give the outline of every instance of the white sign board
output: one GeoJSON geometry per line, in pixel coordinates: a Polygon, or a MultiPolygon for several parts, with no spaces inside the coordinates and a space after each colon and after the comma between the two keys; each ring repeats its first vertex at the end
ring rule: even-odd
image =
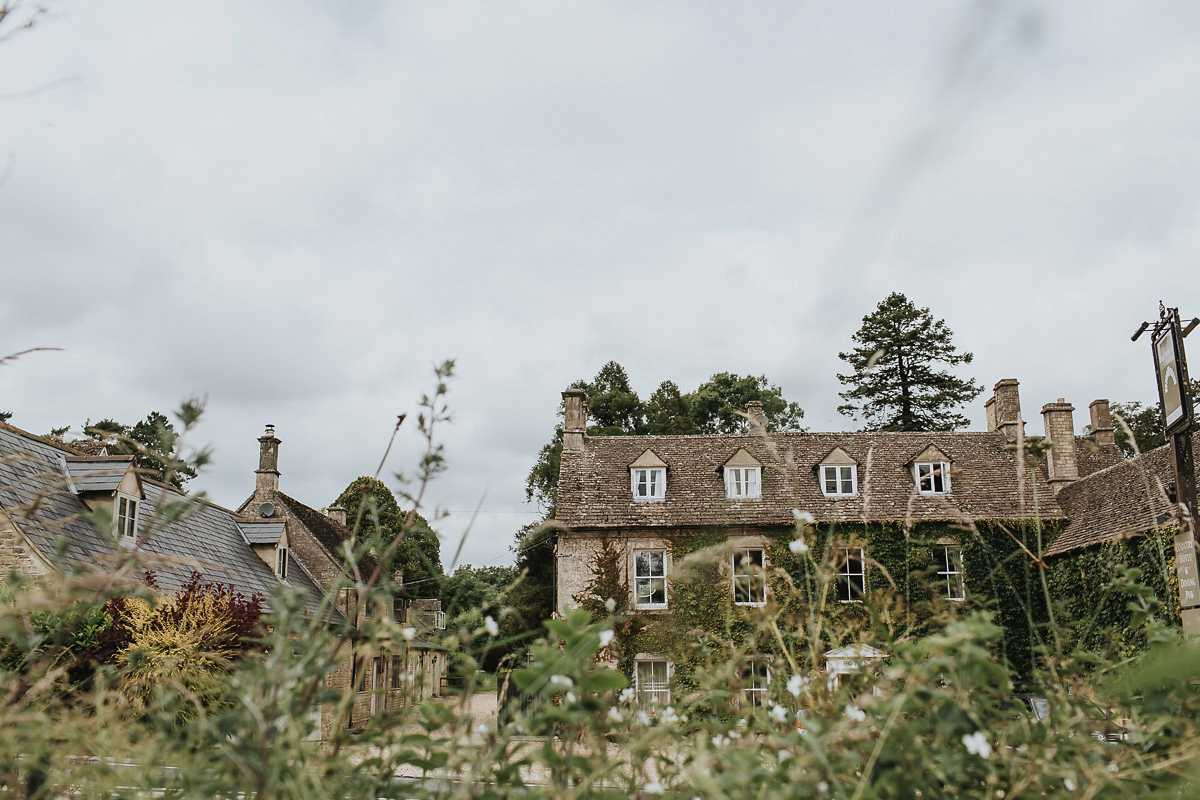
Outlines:
{"type": "Polygon", "coordinates": [[[1166,428],[1169,429],[1182,418],[1184,413],[1182,389],[1180,385],[1179,368],[1176,358],[1175,327],[1169,324],[1161,335],[1154,340],[1160,395],[1162,399],[1166,428]]]}
{"type": "Polygon", "coordinates": [[[1200,576],[1197,571],[1195,543],[1190,533],[1182,532],[1175,536],[1175,546],[1177,573],[1179,579],[1181,608],[1190,608],[1200,605],[1200,576]]]}

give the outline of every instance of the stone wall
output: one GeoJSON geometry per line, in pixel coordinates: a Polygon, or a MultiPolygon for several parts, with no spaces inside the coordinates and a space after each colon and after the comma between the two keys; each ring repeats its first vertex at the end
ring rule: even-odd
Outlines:
{"type": "Polygon", "coordinates": [[[42,559],[35,554],[11,520],[8,515],[0,511],[0,575],[15,572],[26,575],[43,575],[48,571],[48,567],[42,559]]]}

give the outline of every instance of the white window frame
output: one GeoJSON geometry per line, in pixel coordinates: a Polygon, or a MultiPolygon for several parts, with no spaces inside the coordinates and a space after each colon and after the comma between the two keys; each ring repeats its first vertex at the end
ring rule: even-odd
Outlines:
{"type": "Polygon", "coordinates": [[[744,467],[724,467],[724,474],[727,499],[756,499],[761,497],[761,467],[742,466],[744,467]]]}
{"type": "Polygon", "coordinates": [[[836,576],[836,587],[839,603],[861,603],[866,592],[866,569],[865,548],[847,545],[837,545],[836,576]],[[853,586],[858,586],[858,593],[856,598],[853,586]],[[857,570],[852,568],[857,564],[857,570]]]}
{"type": "Polygon", "coordinates": [[[288,576],[288,565],[289,549],[285,546],[280,545],[276,547],[276,556],[275,573],[278,578],[282,580],[286,580],[288,576]]]}
{"type": "Polygon", "coordinates": [[[936,461],[932,462],[914,462],[913,472],[917,490],[919,495],[942,495],[951,493],[950,472],[950,463],[943,461],[936,461]],[[940,477],[942,485],[940,489],[936,486],[940,477]],[[930,488],[925,488],[926,484],[930,488]]]}
{"type": "Polygon", "coordinates": [[[637,700],[639,705],[650,708],[665,708],[671,704],[670,691],[670,684],[672,665],[670,661],[663,659],[646,658],[636,660],[635,673],[637,700]],[[644,675],[644,671],[650,673],[657,673],[661,664],[661,676],[656,674],[644,675]]]}
{"type": "Polygon", "coordinates": [[[447,623],[447,616],[445,611],[438,610],[434,612],[434,625],[436,630],[445,630],[447,623]]]}
{"type": "Polygon", "coordinates": [[[765,707],[767,694],[771,679],[771,673],[769,665],[764,659],[751,659],[743,670],[742,676],[743,680],[743,695],[749,707],[754,708],[765,707]]]}
{"type": "Polygon", "coordinates": [[[857,496],[857,465],[833,464],[821,465],[821,487],[823,494],[827,497],[848,497],[857,496]],[[831,480],[834,485],[834,491],[829,491],[829,484],[831,480]]]}
{"type": "Polygon", "coordinates": [[[965,583],[962,562],[962,550],[960,545],[936,545],[934,551],[935,557],[938,567],[937,576],[943,583],[944,590],[948,599],[956,602],[965,600],[965,583]]]}
{"type": "Polygon", "coordinates": [[[731,591],[735,605],[746,606],[763,606],[766,601],[766,572],[765,549],[761,547],[746,547],[735,550],[732,555],[731,591]],[[739,601],[739,585],[743,587],[745,596],[752,599],[739,601]],[[754,565],[751,553],[758,553],[758,563],[754,565]],[[749,559],[749,564],[742,563],[749,559]]]}
{"type": "Polygon", "coordinates": [[[666,609],[668,605],[667,583],[668,563],[668,555],[666,549],[645,549],[633,551],[634,569],[634,607],[640,609],[666,609]],[[639,559],[640,555],[652,556],[657,555],[661,557],[661,572],[657,574],[649,557],[645,560],[647,569],[643,572],[639,559]],[[642,601],[643,597],[653,597],[655,588],[661,585],[662,602],[642,601]],[[650,591],[642,592],[643,585],[647,586],[650,591]]]}
{"type": "Polygon", "coordinates": [[[137,541],[137,523],[140,499],[132,495],[118,491],[116,497],[113,508],[114,519],[120,540],[127,542],[137,541]]]}
{"type": "Polygon", "coordinates": [[[631,489],[634,501],[647,502],[661,501],[665,499],[666,469],[661,467],[652,467],[646,468],[636,467],[631,469],[631,489]],[[639,494],[640,488],[644,493],[639,494]]]}

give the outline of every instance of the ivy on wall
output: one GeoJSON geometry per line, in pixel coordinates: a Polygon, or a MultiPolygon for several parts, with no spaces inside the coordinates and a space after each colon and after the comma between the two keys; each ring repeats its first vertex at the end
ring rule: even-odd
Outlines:
{"type": "MultiPolygon", "coordinates": [[[[675,690],[686,694],[697,686],[697,672],[714,664],[744,665],[750,657],[765,657],[774,670],[806,672],[823,667],[821,654],[829,649],[860,641],[887,649],[896,641],[923,637],[948,617],[980,608],[989,609],[1006,632],[995,652],[1019,682],[1031,672],[1046,620],[1045,584],[1031,554],[1040,552],[1056,532],[1055,527],[1033,521],[1019,524],[884,523],[817,527],[803,525],[765,530],[712,528],[677,532],[664,536],[672,552],[668,612],[639,611],[630,607],[623,552],[613,540],[602,540],[591,562],[593,580],[575,602],[602,616],[605,600],[618,593],[611,657],[631,679],[638,654],[655,654],[673,662],[675,690]],[[764,607],[735,605],[731,589],[731,536],[760,536],[767,556],[768,602],[764,607]],[[864,547],[867,564],[864,603],[839,603],[831,549],[833,542],[864,547]],[[961,547],[968,599],[959,603],[949,600],[937,576],[934,549],[940,541],[954,541],[961,547]],[[797,553],[789,546],[800,536],[808,548],[797,553]]],[[[734,695],[742,672],[731,667],[734,695]]]]}

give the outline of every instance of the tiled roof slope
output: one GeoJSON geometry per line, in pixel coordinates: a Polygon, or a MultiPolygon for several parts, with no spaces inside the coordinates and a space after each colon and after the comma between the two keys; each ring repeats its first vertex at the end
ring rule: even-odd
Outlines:
{"type": "Polygon", "coordinates": [[[1076,436],[1076,457],[1079,477],[1084,477],[1123,462],[1124,456],[1117,445],[1099,444],[1091,436],[1076,436]]]}
{"type": "MultiPolygon", "coordinates": [[[[113,543],[79,516],[88,510],[83,501],[69,490],[62,457],[71,454],[68,449],[0,423],[0,508],[4,509],[43,557],[55,564],[59,539],[66,540],[66,562],[100,563],[117,551],[113,543]]],[[[184,584],[193,569],[199,571],[206,581],[231,584],[243,594],[267,594],[277,582],[274,572],[246,544],[236,524],[241,519],[231,511],[203,502],[195,514],[170,524],[141,545],[143,551],[163,557],[161,565],[156,565],[158,583],[165,590],[175,590],[184,584]]],[[[164,485],[144,480],[145,498],[139,505],[139,532],[150,526],[164,495],[179,499],[186,495],[164,485]]],[[[289,574],[289,583],[298,587],[307,595],[309,608],[315,610],[321,598],[321,591],[303,571],[289,574]]]]}
{"type": "Polygon", "coordinates": [[[557,520],[570,527],[598,529],[792,524],[794,509],[811,513],[819,523],[831,522],[1018,519],[1034,517],[1035,488],[1039,515],[1046,520],[1063,516],[1044,478],[1025,477],[1023,506],[1016,459],[1000,432],[874,433],[819,433],[614,437],[585,437],[583,451],[563,451],[556,509],[557,520]],[[821,460],[837,446],[858,461],[858,497],[836,500],[823,496],[815,469],[821,460]],[[933,443],[952,460],[951,494],[943,496],[916,496],[910,461],[933,443]],[[762,463],[761,500],[726,500],[721,465],[742,447],[762,463]],[[661,502],[637,502],[632,499],[629,466],[648,448],[668,464],[666,498],[661,502]]]}
{"type": "MultiPolygon", "coordinates": [[[[298,519],[318,540],[339,563],[343,563],[342,552],[342,544],[352,536],[350,530],[345,526],[333,520],[324,514],[285,494],[278,493],[290,513],[298,519]]],[[[377,561],[374,556],[368,553],[359,558],[359,569],[364,579],[373,574],[377,566],[377,561]]]]}
{"type": "Polygon", "coordinates": [[[132,461],[132,456],[113,456],[91,457],[67,456],[65,461],[70,482],[77,491],[115,491],[124,477],[132,461]]]}
{"type": "MultiPolygon", "coordinates": [[[[1174,480],[1172,445],[1168,444],[1090,475],[1064,488],[1057,499],[1071,521],[1047,550],[1046,555],[1053,556],[1118,538],[1146,533],[1156,527],[1156,517],[1163,512],[1174,511],[1161,488],[1174,480]]],[[[1200,448],[1200,433],[1193,433],[1193,450],[1200,448]]]]}

